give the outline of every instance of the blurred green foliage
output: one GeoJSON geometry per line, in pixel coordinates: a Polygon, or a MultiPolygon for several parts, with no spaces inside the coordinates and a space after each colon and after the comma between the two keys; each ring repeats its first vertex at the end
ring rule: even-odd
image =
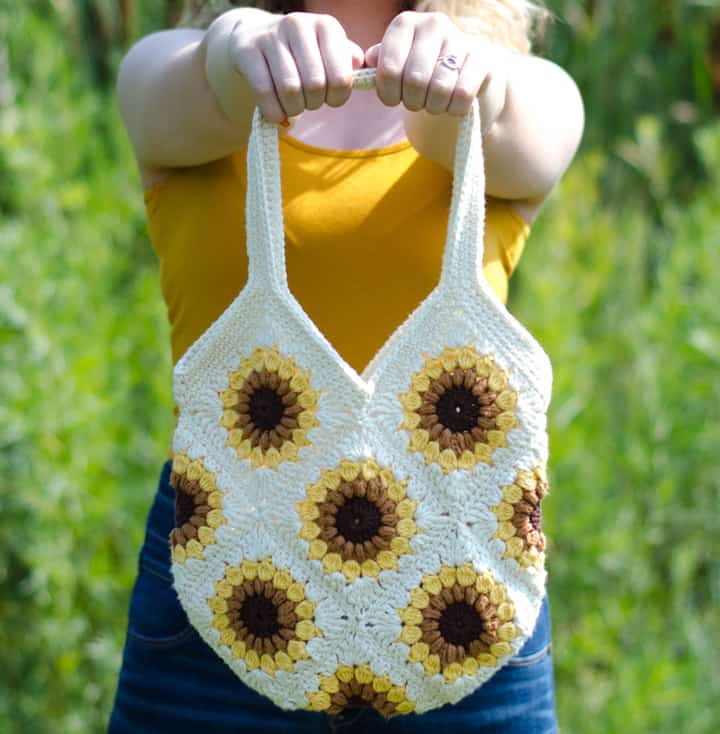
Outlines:
{"type": "MultiPolygon", "coordinates": [[[[534,227],[522,265],[512,281],[511,308],[547,348],[556,369],[551,416],[551,495],[546,504],[558,706],[564,733],[710,734],[720,730],[720,621],[720,497],[718,369],[720,365],[720,124],[715,120],[720,100],[720,3],[640,0],[631,3],[558,1],[549,3],[558,15],[542,51],[574,75],[586,101],[587,131],[581,152],[534,227]]],[[[113,97],[114,73],[129,43],[175,18],[180,3],[36,0],[23,3],[0,0],[0,448],[2,530],[0,534],[0,732],[81,734],[103,731],[113,696],[124,633],[126,608],[147,511],[172,428],[168,334],[154,257],[149,247],[140,183],[113,97]]]]}

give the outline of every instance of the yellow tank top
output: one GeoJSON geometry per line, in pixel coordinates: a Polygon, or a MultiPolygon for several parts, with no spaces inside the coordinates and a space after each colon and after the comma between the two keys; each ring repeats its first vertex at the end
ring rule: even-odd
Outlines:
{"type": "MultiPolygon", "coordinates": [[[[393,331],[438,283],[446,231],[453,176],[438,164],[419,156],[407,141],[375,150],[346,151],[319,148],[282,135],[280,149],[289,288],[337,352],[360,373],[393,331]]],[[[225,309],[242,288],[248,275],[245,242],[246,149],[222,159],[195,167],[179,169],[144,192],[151,242],[159,259],[161,286],[170,322],[173,363],[225,309]]],[[[484,275],[503,303],[506,299],[508,279],[520,257],[530,228],[507,201],[488,198],[484,258],[484,275]]]]}

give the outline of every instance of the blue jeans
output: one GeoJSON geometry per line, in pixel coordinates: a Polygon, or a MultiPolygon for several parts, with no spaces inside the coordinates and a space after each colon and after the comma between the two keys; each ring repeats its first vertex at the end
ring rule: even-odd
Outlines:
{"type": "Polygon", "coordinates": [[[545,598],[535,631],[517,656],[474,693],[454,705],[448,705],[421,715],[412,714],[385,720],[372,709],[355,709],[338,716],[302,711],[286,712],[242,683],[191,626],[172,587],[168,535],[174,524],[174,491],[169,483],[171,462],[167,461],[162,469],[158,489],[148,517],[145,540],[139,555],[138,573],[131,595],[125,650],[108,734],[235,734],[257,732],[300,734],[382,732],[440,733],[450,730],[483,734],[557,734],[554,694],[549,606],[545,598]]]}

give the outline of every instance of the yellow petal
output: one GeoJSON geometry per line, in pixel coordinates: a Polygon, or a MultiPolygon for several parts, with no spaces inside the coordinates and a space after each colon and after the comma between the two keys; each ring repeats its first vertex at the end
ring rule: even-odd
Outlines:
{"type": "Polygon", "coordinates": [[[201,543],[195,539],[190,539],[187,543],[185,547],[186,552],[188,556],[193,558],[200,559],[204,558],[203,547],[201,543]]]}
{"type": "Polygon", "coordinates": [[[273,676],[275,675],[276,667],[275,661],[271,655],[266,653],[261,656],[260,665],[263,671],[267,674],[273,676]]]}
{"type": "Polygon", "coordinates": [[[403,627],[401,634],[399,639],[409,645],[411,645],[417,642],[421,639],[422,633],[420,628],[412,625],[408,625],[403,627]]]}
{"type": "Polygon", "coordinates": [[[443,586],[441,579],[436,575],[427,575],[423,577],[422,588],[430,594],[435,595],[439,594],[442,590],[443,586]]]}
{"type": "Polygon", "coordinates": [[[226,628],[221,631],[219,639],[220,644],[228,646],[232,645],[236,638],[235,631],[231,628],[226,628]]]}
{"type": "Polygon", "coordinates": [[[463,671],[463,666],[456,662],[452,663],[445,668],[443,672],[444,677],[447,681],[451,683],[455,681],[462,675],[463,671]]]}
{"type": "Polygon", "coordinates": [[[302,619],[312,619],[314,615],[314,604],[306,600],[298,603],[294,610],[296,615],[302,619]]]}
{"type": "Polygon", "coordinates": [[[490,592],[489,596],[490,600],[493,604],[497,605],[506,600],[506,595],[505,588],[501,585],[496,585],[490,592]]]}
{"type": "Polygon", "coordinates": [[[396,530],[399,535],[407,538],[412,537],[415,533],[417,529],[415,523],[410,519],[404,518],[399,520],[396,526],[396,530]]]}
{"type": "Polygon", "coordinates": [[[515,626],[512,622],[507,622],[499,626],[497,633],[499,639],[508,642],[513,640],[517,635],[517,630],[515,626]]]}
{"type": "Polygon", "coordinates": [[[327,552],[327,545],[324,540],[317,539],[312,541],[309,545],[308,554],[308,558],[312,560],[319,560],[323,558],[327,552]]]}
{"type": "Polygon", "coordinates": [[[424,618],[421,611],[413,607],[407,607],[409,608],[399,610],[398,615],[403,622],[410,625],[420,625],[424,618]]]}
{"type": "Polygon", "coordinates": [[[275,572],[273,579],[273,583],[276,588],[285,590],[291,585],[292,581],[292,576],[288,570],[283,569],[275,572]]]}
{"type": "Polygon", "coordinates": [[[380,567],[376,561],[371,559],[366,559],[361,565],[361,570],[363,575],[375,578],[379,575],[380,571],[380,567]]]}
{"type": "Polygon", "coordinates": [[[400,536],[396,536],[390,541],[391,549],[397,556],[410,553],[410,545],[408,539],[400,536]]]}
{"type": "Polygon", "coordinates": [[[254,561],[245,560],[241,563],[241,567],[244,577],[248,580],[253,580],[257,577],[258,569],[258,562],[254,561]]]}
{"type": "Polygon", "coordinates": [[[294,668],[293,661],[287,653],[283,651],[277,651],[275,654],[275,661],[277,668],[284,671],[291,672],[294,668]]]}
{"type": "Polygon", "coordinates": [[[427,607],[429,603],[429,596],[424,590],[417,588],[411,590],[410,594],[411,602],[412,606],[418,609],[423,609],[427,607]]]}
{"type": "Polygon", "coordinates": [[[510,654],[512,652],[512,648],[508,642],[498,642],[490,646],[491,653],[497,657],[503,657],[510,654]]]}
{"type": "Polygon", "coordinates": [[[511,390],[503,390],[497,397],[495,401],[496,405],[503,411],[509,411],[513,409],[517,402],[517,394],[511,390]]]}
{"type": "Polygon", "coordinates": [[[304,642],[300,640],[290,640],[288,643],[287,651],[290,657],[294,660],[298,660],[307,658],[307,650],[304,642]]]}
{"type": "Polygon", "coordinates": [[[329,708],[331,704],[331,697],[326,691],[318,691],[317,692],[307,693],[308,700],[310,701],[310,709],[314,711],[323,711],[329,708]]]}
{"type": "Polygon", "coordinates": [[[504,391],[508,383],[508,377],[506,372],[496,369],[491,374],[488,383],[489,388],[494,392],[499,392],[504,391]]]}
{"type": "Polygon", "coordinates": [[[423,662],[428,657],[430,648],[428,644],[424,642],[417,642],[411,646],[408,656],[408,659],[412,662],[423,662]]]}
{"type": "Polygon", "coordinates": [[[320,689],[332,694],[333,693],[337,693],[340,689],[339,682],[335,675],[327,676],[321,676],[319,685],[320,689]]]}
{"type": "Polygon", "coordinates": [[[350,583],[360,576],[361,570],[360,564],[354,560],[348,560],[343,563],[342,570],[343,574],[348,582],[350,583]]]}
{"type": "Polygon", "coordinates": [[[374,676],[369,666],[367,665],[360,665],[355,668],[355,678],[359,683],[364,684],[368,684],[372,682],[374,676]]]}
{"type": "Polygon", "coordinates": [[[503,497],[505,501],[511,504],[519,502],[523,497],[523,492],[521,488],[515,484],[511,484],[503,487],[503,497]]]}
{"type": "Polygon", "coordinates": [[[325,487],[321,484],[315,484],[309,486],[307,490],[307,495],[309,500],[316,503],[321,503],[325,501],[327,496],[327,491],[325,487]]]}
{"type": "Polygon", "coordinates": [[[474,657],[469,657],[464,660],[462,665],[464,674],[469,676],[473,676],[477,674],[479,667],[478,661],[474,657]]]}
{"type": "Polygon", "coordinates": [[[439,463],[445,473],[456,470],[458,467],[458,459],[454,451],[450,449],[446,449],[440,452],[439,463]]]}
{"type": "Polygon", "coordinates": [[[464,587],[469,587],[475,583],[477,575],[474,569],[470,566],[465,565],[457,569],[457,580],[460,585],[464,587]]]}
{"type": "Polygon", "coordinates": [[[327,573],[333,573],[341,570],[343,565],[341,556],[337,553],[327,553],[322,560],[323,570],[327,573]]]}
{"type": "Polygon", "coordinates": [[[457,577],[455,568],[446,566],[441,568],[438,574],[440,580],[444,587],[448,588],[452,587],[456,583],[457,577]]]}
{"type": "Polygon", "coordinates": [[[503,521],[510,520],[513,516],[515,514],[514,507],[506,502],[501,502],[494,510],[495,513],[499,520],[503,521]]]}
{"type": "Polygon", "coordinates": [[[379,566],[384,569],[392,570],[397,568],[397,559],[394,553],[390,551],[386,550],[382,550],[378,552],[376,559],[379,566]]]}
{"type": "Polygon", "coordinates": [[[515,611],[513,603],[507,602],[503,602],[498,606],[497,613],[497,617],[502,621],[509,621],[513,619],[515,611]]]}
{"type": "Polygon", "coordinates": [[[286,591],[286,595],[289,600],[296,602],[302,601],[305,597],[303,585],[299,582],[295,582],[288,587],[286,591]]]}

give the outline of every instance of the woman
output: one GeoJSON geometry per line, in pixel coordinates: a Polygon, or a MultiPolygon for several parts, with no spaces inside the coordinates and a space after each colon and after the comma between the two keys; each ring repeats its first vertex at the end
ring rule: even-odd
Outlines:
{"type": "MultiPolygon", "coordinates": [[[[397,2],[393,0],[307,0],[303,2],[268,2],[232,9],[228,3],[192,2],[186,13],[184,27],[147,36],[127,52],[118,77],[118,102],[141,169],[152,242],[161,262],[161,282],[169,313],[175,362],[237,295],[248,273],[244,248],[245,150],[254,106],[283,130],[281,149],[289,283],[306,312],[346,361],[360,373],[387,338],[437,282],[448,214],[457,123],[477,95],[480,104],[488,195],[483,273],[502,301],[507,297],[507,283],[544,199],[570,163],[580,140],[583,123],[582,103],[575,85],[559,67],[529,55],[529,30],[540,9],[525,0],[477,0],[473,2],[397,2]],[[377,66],[376,92],[351,92],[352,69],[377,66]]],[[[517,656],[477,691],[454,706],[386,720],[377,715],[371,695],[358,707],[333,706],[325,713],[283,711],[242,684],[190,626],[171,585],[168,533],[176,533],[169,461],[163,467],[132,596],[125,653],[110,729],[112,734],[131,732],[364,731],[368,729],[421,732],[453,726],[472,731],[544,734],[556,731],[547,599],[534,633],[517,656]]]]}

